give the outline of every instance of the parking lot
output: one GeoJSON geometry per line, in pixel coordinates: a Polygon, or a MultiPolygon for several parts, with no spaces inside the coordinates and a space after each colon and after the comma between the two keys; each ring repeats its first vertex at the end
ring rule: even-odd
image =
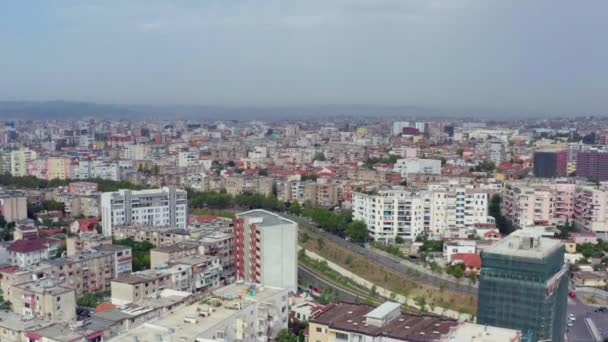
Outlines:
{"type": "Polygon", "coordinates": [[[604,338],[608,338],[608,313],[600,312],[595,312],[597,307],[585,304],[578,298],[578,294],[576,298],[568,298],[568,317],[571,313],[575,317],[575,321],[567,320],[573,326],[568,326],[566,336],[568,342],[592,342],[596,341],[593,336],[585,320],[586,318],[590,318],[593,323],[602,337],[601,342],[604,338]]]}

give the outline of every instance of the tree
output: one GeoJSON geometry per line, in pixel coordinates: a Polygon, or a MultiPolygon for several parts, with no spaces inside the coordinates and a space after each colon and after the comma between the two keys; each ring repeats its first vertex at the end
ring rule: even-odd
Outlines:
{"type": "Polygon", "coordinates": [[[315,153],[312,160],[315,161],[326,161],[326,158],[323,152],[315,152],[315,153]]]}
{"type": "Polygon", "coordinates": [[[501,210],[502,197],[498,194],[495,194],[491,199],[489,206],[489,212],[490,216],[494,217],[496,222],[496,226],[497,226],[501,234],[506,235],[510,234],[513,230],[512,224],[502,215],[501,210]]]}
{"type": "Polygon", "coordinates": [[[426,300],[423,296],[419,296],[414,299],[414,300],[417,306],[419,306],[419,307],[421,311],[425,311],[426,304],[426,300]]]}
{"type": "Polygon", "coordinates": [[[268,171],[267,169],[263,169],[259,171],[258,174],[260,176],[268,176],[268,171]]]}
{"type": "Polygon", "coordinates": [[[294,201],[294,202],[290,204],[289,209],[288,207],[289,212],[295,215],[300,215],[302,211],[302,209],[300,205],[297,201],[294,201]]]}
{"type": "Polygon", "coordinates": [[[359,220],[355,220],[348,224],[346,230],[346,235],[354,241],[359,242],[366,242],[368,238],[368,234],[367,227],[364,221],[359,220]]]}
{"type": "Polygon", "coordinates": [[[405,241],[401,236],[397,236],[395,239],[395,243],[400,244],[404,243],[405,241]]]}

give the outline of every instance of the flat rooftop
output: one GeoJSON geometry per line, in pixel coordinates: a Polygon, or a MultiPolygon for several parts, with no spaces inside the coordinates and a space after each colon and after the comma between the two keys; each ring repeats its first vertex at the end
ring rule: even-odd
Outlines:
{"type": "Polygon", "coordinates": [[[200,335],[234,316],[238,315],[247,307],[255,302],[262,301],[285,290],[277,288],[267,287],[260,291],[256,291],[253,296],[247,294],[251,285],[241,284],[232,284],[214,291],[215,299],[222,302],[221,306],[217,307],[206,304],[196,303],[172,310],[172,312],[158,319],[148,322],[113,339],[110,341],[132,341],[136,338],[140,341],[157,341],[159,336],[172,341],[193,341],[200,335]],[[202,317],[199,313],[212,311],[208,317],[202,317]],[[240,304],[241,310],[235,310],[234,305],[240,304]],[[191,321],[191,324],[184,321],[191,321]]]}
{"type": "Polygon", "coordinates": [[[562,245],[561,240],[546,238],[542,237],[544,230],[531,228],[525,229],[526,228],[517,230],[498,242],[496,244],[485,249],[483,253],[487,253],[526,258],[535,259],[540,259],[544,258],[558,250],[562,245]]]}
{"type": "MultiPolygon", "coordinates": [[[[415,342],[427,342],[436,341],[449,332],[450,329],[458,325],[457,321],[429,315],[417,315],[402,313],[397,317],[383,326],[379,327],[374,325],[366,324],[366,316],[378,308],[373,306],[364,304],[355,304],[343,302],[338,302],[325,308],[323,312],[310,321],[326,325],[332,329],[362,334],[370,336],[383,336],[394,339],[415,342]]],[[[388,306],[379,310],[383,311],[390,308],[388,306]]]]}
{"type": "Polygon", "coordinates": [[[464,322],[462,322],[455,328],[446,337],[445,341],[465,341],[488,342],[508,342],[520,340],[522,336],[520,331],[512,329],[491,326],[481,325],[464,322]]]}
{"type": "Polygon", "coordinates": [[[237,217],[250,218],[260,218],[262,221],[260,226],[272,226],[288,224],[296,224],[295,222],[285,218],[277,214],[270,212],[265,210],[257,209],[237,214],[237,217]]]}

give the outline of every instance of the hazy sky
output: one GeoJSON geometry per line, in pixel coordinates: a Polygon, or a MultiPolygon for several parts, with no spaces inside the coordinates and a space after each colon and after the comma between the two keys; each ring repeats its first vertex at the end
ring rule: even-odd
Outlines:
{"type": "Polygon", "coordinates": [[[120,103],[238,105],[355,104],[415,105],[439,108],[484,108],[561,113],[585,113],[608,114],[608,0],[567,0],[342,0],[200,0],[194,1],[114,0],[1,0],[0,5],[0,100],[44,100],[57,99],[120,103]]]}

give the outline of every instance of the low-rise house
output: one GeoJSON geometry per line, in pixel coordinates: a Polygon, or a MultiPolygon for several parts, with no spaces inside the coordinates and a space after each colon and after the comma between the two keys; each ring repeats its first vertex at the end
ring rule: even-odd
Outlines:
{"type": "Polygon", "coordinates": [[[444,242],[443,249],[443,254],[445,259],[448,263],[452,263],[452,256],[455,254],[472,253],[476,253],[476,246],[477,244],[475,240],[449,240],[444,242]]]}
{"type": "Polygon", "coordinates": [[[451,256],[452,260],[452,264],[462,263],[465,267],[465,275],[469,275],[472,271],[479,275],[482,266],[481,262],[481,258],[479,254],[473,253],[456,253],[451,256]]]}
{"type": "Polygon", "coordinates": [[[96,218],[87,218],[83,219],[78,219],[73,222],[70,226],[70,231],[73,233],[95,233],[98,231],[96,230],[98,223],[98,219],[96,218]]]}
{"type": "Polygon", "coordinates": [[[24,267],[35,264],[55,256],[60,246],[60,240],[48,238],[36,238],[38,239],[22,240],[17,240],[11,243],[7,248],[9,255],[9,263],[20,267],[24,267]]]}
{"type": "Polygon", "coordinates": [[[602,287],[608,286],[608,272],[604,271],[593,271],[582,270],[573,272],[573,280],[576,286],[602,287]]]}

